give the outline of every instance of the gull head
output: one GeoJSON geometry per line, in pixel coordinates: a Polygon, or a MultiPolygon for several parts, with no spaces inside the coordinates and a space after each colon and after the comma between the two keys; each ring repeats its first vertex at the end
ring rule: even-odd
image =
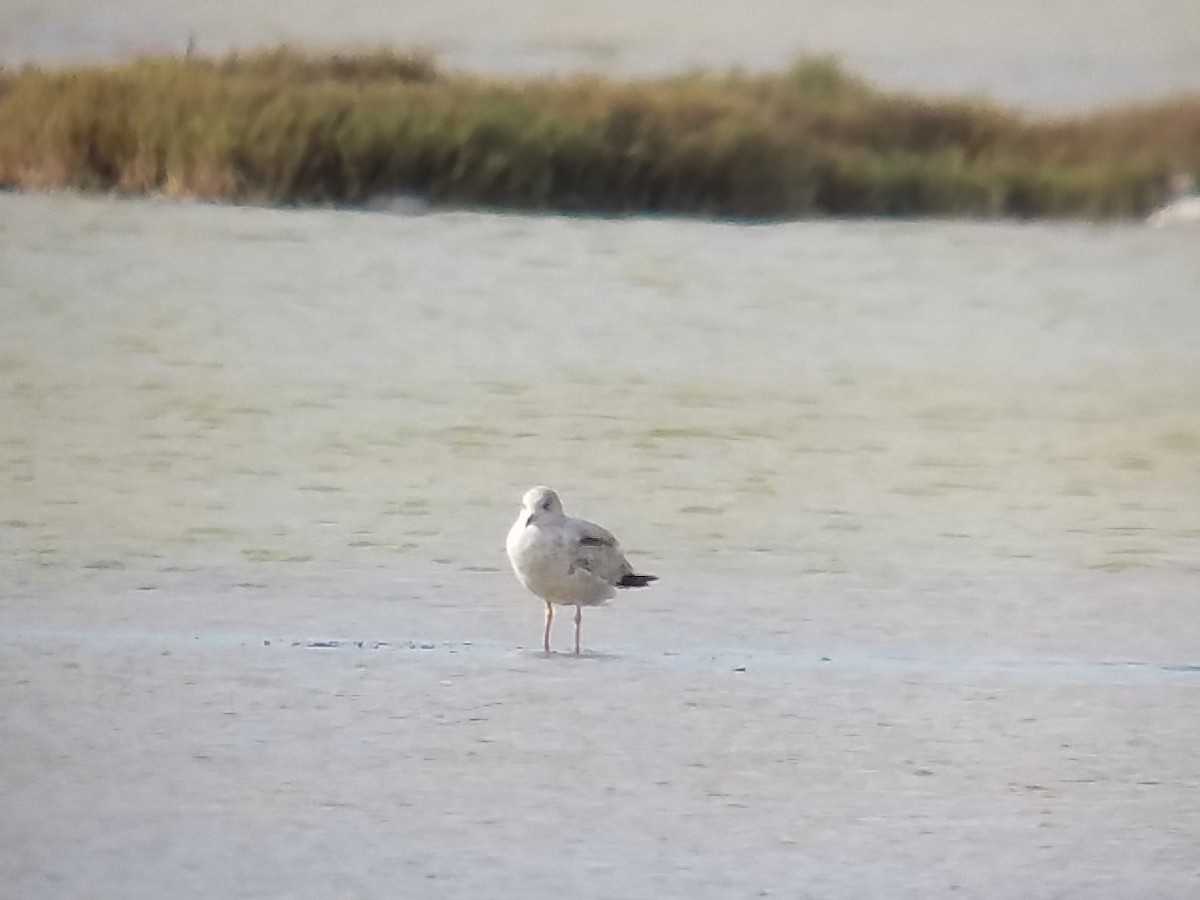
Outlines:
{"type": "Polygon", "coordinates": [[[555,491],[546,486],[537,486],[527,491],[522,498],[523,509],[529,514],[529,521],[540,515],[562,515],[563,509],[561,502],[555,491]]]}

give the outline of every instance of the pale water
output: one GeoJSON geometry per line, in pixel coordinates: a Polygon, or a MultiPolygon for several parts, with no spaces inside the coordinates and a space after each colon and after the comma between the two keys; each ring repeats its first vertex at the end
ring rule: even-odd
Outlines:
{"type": "Polygon", "coordinates": [[[950,222],[823,222],[753,226],[678,220],[604,220],[440,212],[409,216],[8,194],[0,196],[0,778],[0,873],[13,895],[30,898],[385,897],[883,897],[1192,898],[1200,826],[1194,743],[1200,664],[1200,260],[1193,233],[1139,227],[950,222]],[[584,658],[538,653],[541,607],[508,573],[502,541],[525,488],[541,481],[558,488],[570,512],[603,521],[661,582],[584,616],[584,658]]]}
{"type": "MultiPolygon", "coordinates": [[[[1140,228],[953,222],[827,222],[751,226],[680,220],[604,220],[446,212],[409,216],[329,210],[281,210],[48,196],[0,197],[0,359],[4,406],[0,442],[5,557],[21,581],[234,566],[251,582],[290,563],[420,573],[431,567],[489,575],[489,590],[509,590],[502,538],[526,487],[543,482],[559,489],[570,512],[602,520],[621,535],[640,565],[732,590],[740,578],[767,579],[764,623],[801,596],[860,582],[902,592],[932,591],[956,628],[1013,630],[1024,647],[1044,617],[1096,618],[1112,653],[1189,653],[1200,636],[1200,259],[1193,235],[1140,228]],[[1022,615],[975,618],[1023,578],[1092,580],[1100,590],[1017,589],[1022,615]],[[1149,592],[1150,609],[1117,600],[1149,592]]],[[[913,622],[907,606],[891,627],[937,633],[938,614],[913,622]]]]}
{"type": "Polygon", "coordinates": [[[0,62],[115,59],[146,53],[182,53],[191,38],[200,52],[223,52],[285,42],[322,47],[349,47],[387,43],[428,48],[449,66],[493,73],[537,73],[588,70],[630,74],[672,73],[695,66],[777,68],[802,55],[831,54],[886,86],[942,94],[975,94],[1040,111],[1070,110],[1200,89],[1200,5],[1191,0],[1162,0],[1046,3],[1041,0],[905,0],[891,4],[860,0],[832,4],[810,0],[725,0],[588,3],[533,0],[407,4],[373,0],[348,4],[334,0],[305,0],[280,7],[229,0],[204,0],[184,5],[138,0],[81,3],[76,0],[6,0],[0,4],[0,62]]]}

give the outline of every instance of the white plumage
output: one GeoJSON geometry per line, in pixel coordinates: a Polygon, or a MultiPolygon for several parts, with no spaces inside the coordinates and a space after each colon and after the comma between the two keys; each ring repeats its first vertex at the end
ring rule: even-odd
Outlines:
{"type": "Polygon", "coordinates": [[[507,537],[506,549],[515,574],[522,584],[547,604],[543,648],[550,652],[550,633],[554,604],[575,606],[575,654],[580,652],[581,607],[602,605],[614,596],[617,588],[642,587],[657,579],[655,575],[637,575],[627,561],[616,538],[604,528],[586,520],[565,516],[559,496],[548,487],[538,486],[527,491],[522,500],[522,508],[507,537]]]}

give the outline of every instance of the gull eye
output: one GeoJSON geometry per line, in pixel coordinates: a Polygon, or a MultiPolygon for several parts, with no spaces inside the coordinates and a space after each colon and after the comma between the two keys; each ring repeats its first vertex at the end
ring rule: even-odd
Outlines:
{"type": "Polygon", "coordinates": [[[547,498],[541,505],[541,509],[545,511],[550,511],[553,504],[551,499],[547,498]]]}

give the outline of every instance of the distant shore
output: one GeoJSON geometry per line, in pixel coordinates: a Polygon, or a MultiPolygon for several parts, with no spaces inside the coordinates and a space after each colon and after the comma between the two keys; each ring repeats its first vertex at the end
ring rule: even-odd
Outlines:
{"type": "Polygon", "coordinates": [[[493,79],[441,71],[429,56],[386,49],[345,55],[313,55],[281,47],[239,56],[145,59],[120,65],[0,72],[0,186],[22,189],[62,188],[260,203],[364,204],[399,194],[434,204],[600,214],[673,214],[755,219],[827,216],[950,216],[1109,219],[1143,216],[1162,201],[1172,175],[1200,172],[1200,94],[1062,119],[1034,118],[979,101],[929,99],[879,89],[828,59],[806,60],[775,74],[701,72],[654,80],[619,80],[600,77],[493,79]]]}

